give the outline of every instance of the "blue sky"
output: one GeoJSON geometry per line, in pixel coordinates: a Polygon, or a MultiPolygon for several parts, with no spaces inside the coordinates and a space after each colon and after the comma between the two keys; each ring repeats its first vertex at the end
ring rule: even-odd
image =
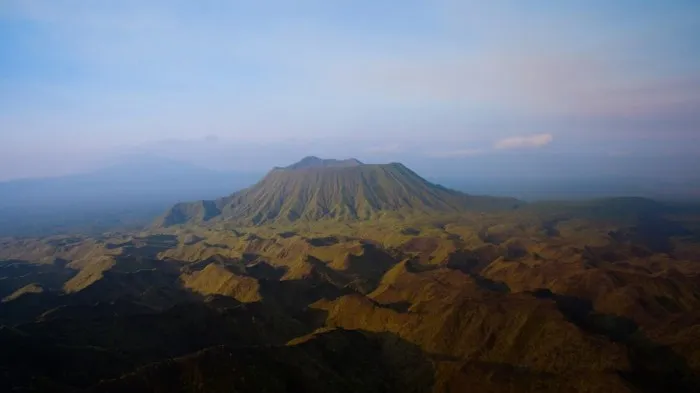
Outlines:
{"type": "Polygon", "coordinates": [[[622,156],[630,169],[642,173],[652,164],[660,176],[666,172],[694,174],[684,163],[700,152],[700,3],[692,0],[544,1],[493,0],[375,1],[363,0],[153,1],[5,0],[0,2],[0,179],[58,175],[90,170],[112,157],[137,151],[178,157],[207,166],[226,169],[262,170],[311,154],[333,157],[354,156],[370,162],[400,161],[437,173],[481,164],[504,174],[527,162],[529,172],[555,167],[565,176],[573,165],[605,172],[622,156]]]}

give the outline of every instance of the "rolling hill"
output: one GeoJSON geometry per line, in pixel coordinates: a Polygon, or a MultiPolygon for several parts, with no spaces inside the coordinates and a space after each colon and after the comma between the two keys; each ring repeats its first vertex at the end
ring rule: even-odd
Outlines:
{"type": "Polygon", "coordinates": [[[0,391],[55,392],[259,392],[341,392],[348,391],[461,393],[474,392],[570,392],[655,393],[700,391],[700,265],[700,217],[697,210],[666,211],[649,200],[629,198],[562,204],[531,205],[514,210],[434,216],[429,214],[398,220],[327,221],[310,225],[257,225],[232,230],[197,226],[95,236],[56,236],[39,239],[0,239],[0,344],[7,356],[0,356],[0,391]]]}
{"type": "Polygon", "coordinates": [[[312,221],[325,219],[344,220],[369,220],[388,214],[406,215],[452,213],[467,211],[489,211],[503,209],[511,209],[520,205],[517,199],[469,195],[430,183],[400,163],[380,164],[364,164],[355,159],[341,160],[325,160],[308,156],[297,163],[284,168],[275,168],[254,186],[226,197],[213,200],[177,204],[156,221],[156,226],[165,227],[181,224],[199,224],[211,221],[224,221],[247,225],[258,225],[270,223],[289,223],[301,220],[312,221]]]}
{"type": "Polygon", "coordinates": [[[563,392],[659,393],[700,391],[700,208],[696,205],[670,205],[641,198],[616,198],[584,201],[531,203],[523,206],[515,199],[471,196],[428,182],[401,164],[370,165],[354,160],[326,160],[310,157],[288,167],[274,169],[255,186],[224,198],[175,205],[160,221],[170,228],[39,238],[0,238],[0,345],[7,356],[0,356],[0,391],[55,392],[355,392],[465,393],[470,392],[552,393],[563,392]]]}

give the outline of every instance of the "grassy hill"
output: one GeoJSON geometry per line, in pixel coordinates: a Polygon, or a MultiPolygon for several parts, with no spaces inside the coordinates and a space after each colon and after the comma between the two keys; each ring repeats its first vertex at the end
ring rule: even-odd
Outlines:
{"type": "Polygon", "coordinates": [[[30,239],[0,239],[0,326],[0,343],[7,356],[0,360],[0,390],[69,392],[250,391],[514,392],[609,392],[630,393],[699,391],[700,265],[700,243],[697,210],[680,210],[672,215],[645,200],[619,199],[570,204],[549,204],[501,211],[419,216],[402,219],[306,222],[241,227],[234,230],[194,225],[147,232],[30,239]]]}
{"type": "Polygon", "coordinates": [[[445,213],[456,213],[466,211],[487,211],[517,207],[521,203],[513,198],[500,198],[468,195],[430,183],[400,163],[375,165],[363,164],[356,160],[324,160],[313,157],[308,157],[297,163],[285,168],[275,168],[254,186],[224,198],[211,201],[177,204],[157,221],[157,226],[165,227],[188,223],[203,223],[209,221],[223,221],[239,223],[243,225],[257,225],[269,223],[288,223],[300,220],[311,221],[324,219],[347,220],[370,220],[389,214],[407,215],[445,213]]]}
{"type": "Polygon", "coordinates": [[[0,346],[9,356],[0,357],[0,391],[67,392],[259,392],[496,392],[529,393],[582,392],[643,393],[700,391],[700,208],[696,205],[670,205],[641,198],[617,198],[585,201],[532,203],[521,207],[515,199],[469,196],[428,182],[400,164],[367,165],[354,160],[324,160],[312,157],[286,168],[276,168],[255,186],[225,198],[177,205],[162,218],[169,227],[139,231],[40,238],[0,238],[0,346]]]}

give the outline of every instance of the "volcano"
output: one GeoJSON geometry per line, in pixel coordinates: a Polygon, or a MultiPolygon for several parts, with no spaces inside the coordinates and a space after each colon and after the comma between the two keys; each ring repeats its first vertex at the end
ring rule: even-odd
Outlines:
{"type": "Polygon", "coordinates": [[[488,211],[516,208],[522,203],[516,199],[469,195],[428,182],[401,163],[377,164],[365,164],[355,159],[338,160],[307,157],[298,162],[283,168],[277,167],[270,171],[261,181],[249,188],[219,199],[176,204],[155,222],[157,226],[164,227],[183,224],[194,224],[212,221],[224,221],[247,225],[259,225],[275,223],[290,223],[301,220],[312,221],[328,219],[339,220],[367,220],[380,218],[388,214],[403,215],[458,213],[468,211],[488,211]]]}

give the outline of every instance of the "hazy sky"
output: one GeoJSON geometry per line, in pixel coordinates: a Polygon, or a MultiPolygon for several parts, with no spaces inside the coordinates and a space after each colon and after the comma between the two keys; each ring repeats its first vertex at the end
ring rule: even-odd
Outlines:
{"type": "Polygon", "coordinates": [[[434,171],[480,165],[506,172],[516,169],[526,159],[530,171],[609,166],[619,158],[639,173],[668,165],[667,171],[694,173],[684,162],[700,155],[700,4],[699,0],[492,0],[486,1],[456,0],[309,0],[203,1],[153,0],[0,0],[0,179],[53,175],[89,170],[112,156],[133,152],[145,152],[176,156],[207,166],[230,169],[261,170],[312,154],[340,158],[353,156],[368,161],[401,161],[434,171]]]}

